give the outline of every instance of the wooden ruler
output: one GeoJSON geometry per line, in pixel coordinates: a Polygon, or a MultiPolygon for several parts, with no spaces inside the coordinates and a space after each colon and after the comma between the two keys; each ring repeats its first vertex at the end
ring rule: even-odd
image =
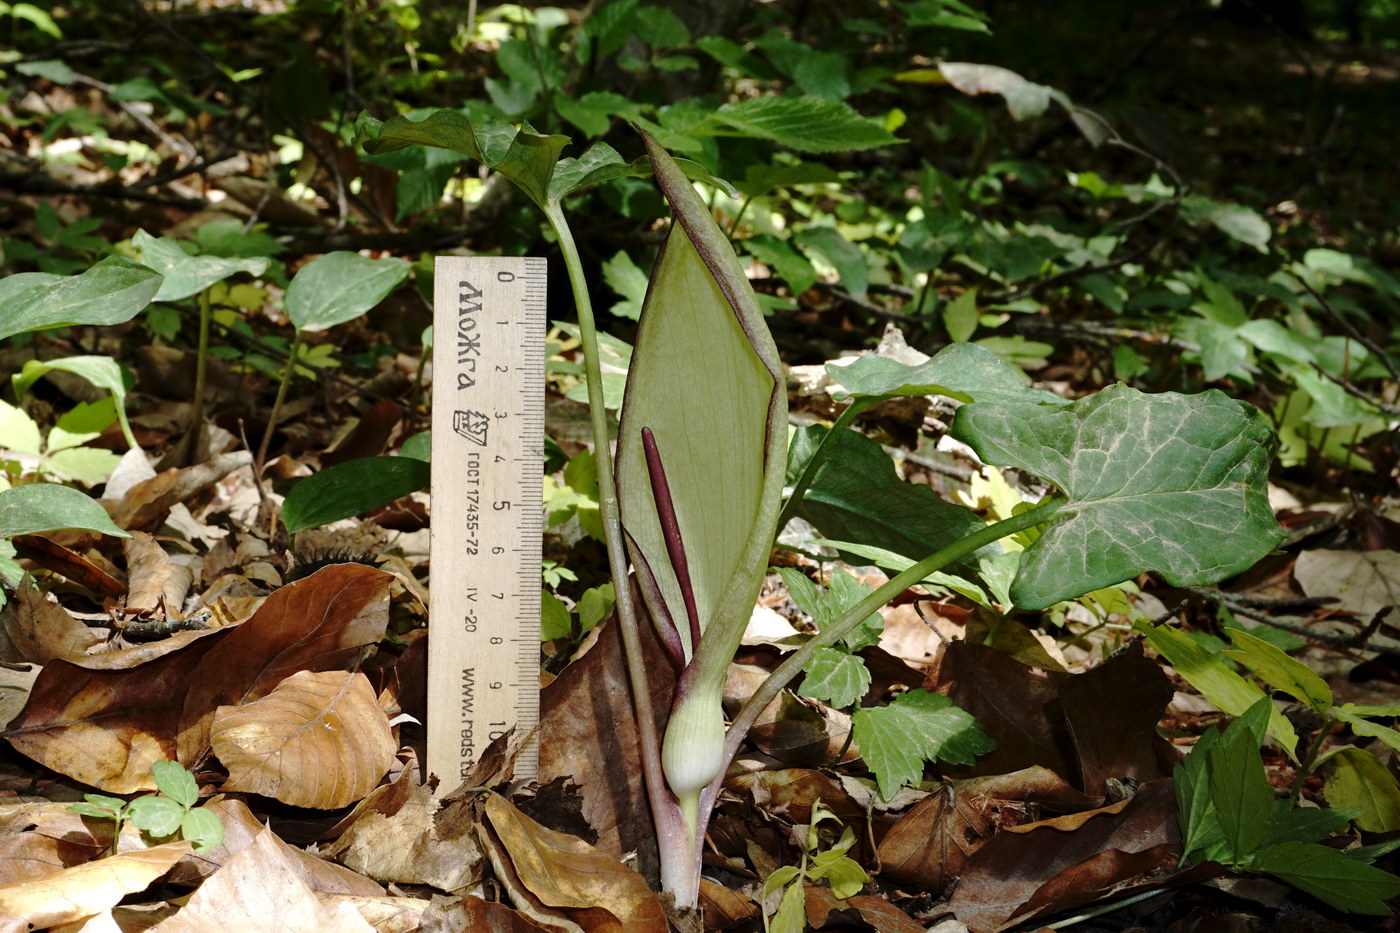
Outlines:
{"type": "MultiPolygon", "coordinates": [[[[538,724],[541,602],[542,484],[545,391],[544,378],[547,267],[544,258],[488,257],[439,257],[435,266],[432,414],[430,588],[427,767],[440,778],[439,794],[454,790],[490,742],[513,726],[521,736],[538,724]]],[[[538,755],[533,741],[516,761],[516,778],[536,774],[538,755]]]]}

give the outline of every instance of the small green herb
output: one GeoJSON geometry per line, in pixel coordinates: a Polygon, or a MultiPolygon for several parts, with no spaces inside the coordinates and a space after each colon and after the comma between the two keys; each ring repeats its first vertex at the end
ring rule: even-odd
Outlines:
{"type": "Polygon", "coordinates": [[[223,842],[223,827],[216,814],[198,806],[198,787],[193,775],[176,761],[161,760],[153,763],[151,771],[159,792],[129,800],[98,794],[84,794],[85,802],[72,804],[67,809],[80,815],[114,821],[112,852],[116,852],[122,824],[128,820],[145,835],[157,839],[178,835],[189,842],[194,853],[206,853],[223,842]]]}

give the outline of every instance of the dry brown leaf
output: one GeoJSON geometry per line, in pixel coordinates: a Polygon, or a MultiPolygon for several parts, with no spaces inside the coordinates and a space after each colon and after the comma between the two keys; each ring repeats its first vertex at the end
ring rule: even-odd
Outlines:
{"type": "Polygon", "coordinates": [[[908,812],[885,834],[878,847],[882,878],[918,888],[936,894],[960,874],[969,856],[992,835],[994,824],[977,804],[950,786],[928,796],[908,812]]]}
{"type": "Polygon", "coordinates": [[[373,933],[373,929],[349,903],[324,904],[299,876],[294,861],[270,829],[263,830],[246,848],[234,855],[196,890],[181,912],[152,928],[152,933],[340,933],[373,933]]]}
{"type": "MultiPolygon", "coordinates": [[[[431,786],[426,784],[413,787],[410,782],[411,792],[406,799],[398,800],[398,790],[382,801],[381,809],[364,810],[324,852],[329,857],[336,858],[347,867],[382,882],[426,884],[447,892],[462,890],[476,884],[482,876],[484,856],[473,834],[459,831],[447,839],[440,836],[436,819],[439,804],[433,799],[431,786]]],[[[402,779],[390,788],[406,786],[402,779]]]]}
{"type": "Polygon", "coordinates": [[[556,930],[560,928],[541,925],[525,914],[499,903],[486,901],[474,895],[468,895],[458,900],[435,897],[422,916],[420,933],[538,933],[543,930],[556,930]]]}
{"type": "Polygon", "coordinates": [[[666,933],[668,927],[659,900],[640,874],[582,840],[541,826],[499,795],[488,794],[483,808],[494,834],[509,857],[511,869],[522,885],[543,904],[566,911],[586,931],[615,929],[629,933],[666,933]],[[613,920],[600,916],[600,911],[612,916],[613,920]]]}
{"type": "Polygon", "coordinates": [[[706,878],[700,880],[699,897],[699,905],[706,930],[723,930],[736,926],[757,916],[760,906],[749,897],[706,878]]]}
{"type": "Polygon", "coordinates": [[[167,470],[137,484],[129,489],[118,503],[103,502],[117,525],[130,531],[155,529],[164,520],[173,506],[203,491],[237,469],[252,464],[252,455],[247,450],[219,455],[208,462],[185,468],[167,470]]]}
{"type": "Polygon", "coordinates": [[[72,658],[86,656],[88,649],[104,642],[103,630],[90,628],[71,615],[58,603],[49,601],[27,573],[14,593],[15,597],[0,612],[0,659],[7,662],[44,664],[56,658],[72,658]]]}
{"type": "Polygon", "coordinates": [[[25,880],[0,887],[0,915],[22,918],[34,928],[43,928],[84,919],[114,906],[126,895],[142,891],[172,867],[190,847],[188,842],[180,841],[113,856],[63,869],[43,878],[25,880]]]}
{"type": "Polygon", "coordinates": [[[319,895],[322,904],[338,911],[344,904],[353,909],[378,933],[413,933],[419,929],[422,916],[431,903],[426,899],[398,896],[319,895]]]}
{"type": "Polygon", "coordinates": [[[298,671],[285,679],[263,698],[242,705],[219,707],[214,714],[211,739],[213,750],[229,772],[223,791],[254,793],[272,797],[290,805],[329,810],[348,805],[373,791],[393,763],[396,746],[387,720],[365,675],[342,671],[298,671]]]}
{"type": "Polygon", "coordinates": [[[121,581],[91,560],[43,535],[19,535],[11,539],[17,550],[19,556],[31,560],[40,567],[62,575],[70,581],[86,588],[103,597],[117,599],[126,594],[126,587],[121,581]]]}
{"type": "Polygon", "coordinates": [[[844,899],[837,898],[830,888],[807,884],[804,888],[806,915],[811,928],[819,930],[831,924],[839,924],[841,928],[848,928],[853,922],[869,927],[878,933],[924,933],[924,927],[884,898],[876,895],[859,895],[844,899]]]}
{"type": "Polygon", "coordinates": [[[1143,784],[1136,796],[1119,804],[1082,814],[1021,826],[996,835],[970,857],[947,906],[974,933],[995,933],[1037,917],[1083,905],[1127,880],[1175,862],[1180,853],[1174,799],[1170,779],[1143,784]]]}
{"type": "Polygon", "coordinates": [[[1158,664],[1145,658],[1141,641],[1136,641],[1086,673],[1069,678],[1060,685],[1059,695],[1068,730],[1075,747],[1081,787],[1087,794],[1105,796],[1108,792],[1106,781],[1113,779],[1130,779],[1141,784],[1170,774],[1176,754],[1155,730],[1174,694],[1171,682],[1158,664]]]}
{"type": "Polygon", "coordinates": [[[72,660],[55,660],[44,666],[34,684],[27,704],[2,734],[17,750],[53,770],[116,795],[154,789],[150,766],[154,761],[175,758],[177,736],[186,695],[203,657],[236,629],[180,633],[167,639],[119,651],[72,660]]]}
{"type": "Polygon", "coordinates": [[[195,671],[194,682],[185,697],[178,742],[180,761],[191,765],[208,747],[214,710],[220,706],[238,706],[265,696],[285,678],[299,671],[323,671],[349,668],[364,647],[382,640],[388,622],[388,588],[393,576],[362,564],[338,564],[325,567],[308,577],[278,589],[262,603],[252,617],[234,629],[220,651],[205,658],[195,671]]]}
{"type": "Polygon", "coordinates": [[[1308,597],[1332,596],[1339,598],[1341,607],[1358,614],[1366,621],[1385,606],[1400,604],[1400,553],[1386,550],[1360,551],[1314,550],[1300,554],[1294,568],[1294,576],[1308,597]]]}
{"type": "Polygon", "coordinates": [[[0,886],[48,876],[62,869],[90,861],[105,851],[100,847],[56,838],[43,833],[30,831],[0,835],[0,886]]]}
{"type": "MultiPolygon", "coordinates": [[[[224,828],[223,840],[220,846],[202,854],[190,852],[172,871],[169,878],[172,883],[194,885],[215,872],[234,855],[247,848],[266,828],[240,799],[218,796],[206,802],[203,807],[218,816],[224,828]]],[[[290,860],[294,871],[307,886],[319,895],[348,895],[372,897],[382,895],[384,889],[373,881],[331,861],[290,845],[274,837],[290,860]]]]}
{"type": "Polygon", "coordinates": [[[8,722],[15,718],[24,708],[42,668],[35,665],[23,666],[18,664],[15,668],[7,667],[0,668],[0,723],[8,722]]]}
{"type": "MultiPolygon", "coordinates": [[[[636,851],[643,874],[653,878],[659,870],[651,819],[642,776],[636,726],[617,624],[611,617],[595,629],[597,641],[583,657],[573,662],[541,693],[541,710],[539,780],[542,784],[563,776],[582,786],[583,815],[598,834],[598,847],[617,858],[636,851]]],[[[642,639],[653,702],[659,719],[670,709],[675,673],[650,628],[643,625],[642,639]]]]}
{"type": "Polygon", "coordinates": [[[128,614],[161,613],[168,616],[179,616],[192,579],[187,569],[174,563],[151,535],[141,531],[133,531],[130,538],[122,540],[128,571],[128,590],[126,608],[128,614]]]}

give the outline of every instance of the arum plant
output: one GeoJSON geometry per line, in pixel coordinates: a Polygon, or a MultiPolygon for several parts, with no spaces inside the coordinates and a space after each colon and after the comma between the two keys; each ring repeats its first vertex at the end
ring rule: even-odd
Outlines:
{"type": "MultiPolygon", "coordinates": [[[[950,430],[988,463],[1036,473],[1059,492],[1003,521],[986,526],[966,509],[925,542],[919,560],[847,608],[786,658],[726,726],[720,702],[725,674],[748,621],[783,511],[784,481],[788,472],[785,381],[773,341],[729,241],[690,183],[705,171],[676,161],[647,137],[647,158],[629,164],[604,144],[555,164],[565,139],[502,126],[475,127],[461,114],[440,111],[422,122],[360,120],[371,153],[422,143],[456,150],[513,179],[543,210],[556,234],[576,298],[597,459],[600,511],[613,579],[626,581],[630,562],[642,601],[679,676],[664,738],[656,733],[631,586],[614,587],[641,743],[642,763],[661,856],[662,885],[683,908],[697,904],[703,836],[727,768],[760,711],[815,660],[898,594],[953,565],[976,567],[979,550],[1006,536],[1040,526],[1041,532],[1023,552],[1005,598],[1019,608],[1036,609],[1155,570],[1175,585],[1205,584],[1242,571],[1270,550],[1282,534],[1268,506],[1265,479],[1275,446],[1259,412],[1216,391],[1196,396],[1143,394],[1121,384],[1074,403],[1026,388],[1024,376],[981,347],[951,346],[921,369],[875,359],[848,375],[855,400],[938,391],[964,401],[950,430]],[[594,320],[581,264],[561,206],[565,196],[596,180],[653,173],[675,218],[648,285],[622,407],[614,475],[594,320]]],[[[878,716],[869,716],[857,739],[884,792],[922,774],[924,759],[964,760],[987,748],[985,737],[968,738],[967,715],[941,698],[915,690],[878,716]]],[[[824,454],[842,445],[820,445],[790,494],[789,514],[803,514],[800,489],[824,496],[824,454]]]]}

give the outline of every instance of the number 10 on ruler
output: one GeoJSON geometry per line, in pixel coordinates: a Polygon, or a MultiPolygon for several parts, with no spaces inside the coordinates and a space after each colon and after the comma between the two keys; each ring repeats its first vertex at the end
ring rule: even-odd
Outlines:
{"type": "MultiPolygon", "coordinates": [[[[546,264],[543,258],[439,257],[435,265],[432,421],[430,588],[427,767],[440,778],[439,793],[456,788],[491,741],[514,726],[518,737],[531,731],[539,720],[539,644],[541,577],[546,264]]],[[[534,776],[538,752],[533,741],[516,761],[516,777],[534,776]]]]}

